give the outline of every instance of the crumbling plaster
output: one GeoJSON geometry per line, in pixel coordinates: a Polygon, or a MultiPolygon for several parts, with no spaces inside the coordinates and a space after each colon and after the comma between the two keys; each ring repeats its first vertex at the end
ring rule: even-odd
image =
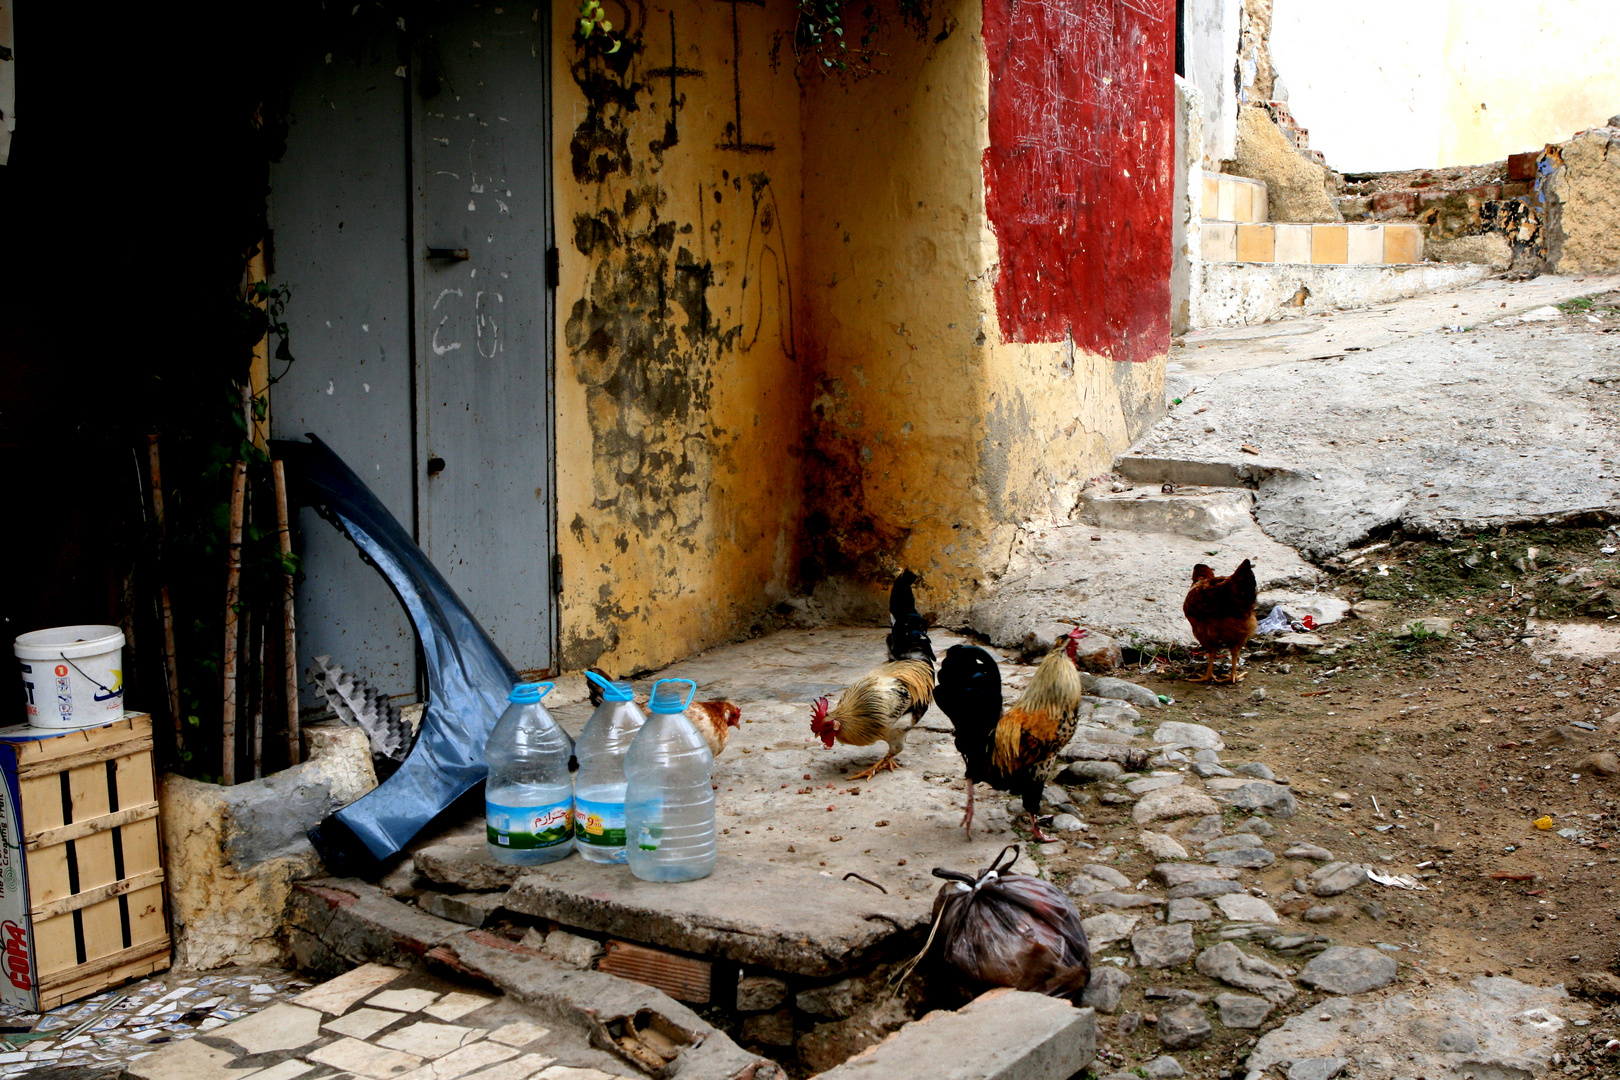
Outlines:
{"type": "Polygon", "coordinates": [[[557,397],[562,666],[644,670],[744,633],[793,589],[796,538],[803,513],[801,461],[807,385],[796,339],[795,308],[801,285],[799,92],[792,70],[768,62],[773,34],[791,30],[792,7],[678,2],[671,5],[612,5],[620,52],[577,46],[570,6],[554,6],[554,182],[560,253],[557,397]]]}

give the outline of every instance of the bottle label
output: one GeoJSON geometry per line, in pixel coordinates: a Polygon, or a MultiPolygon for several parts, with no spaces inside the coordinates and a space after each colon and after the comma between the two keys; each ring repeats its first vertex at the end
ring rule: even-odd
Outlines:
{"type": "Polygon", "coordinates": [[[516,850],[544,849],[572,840],[574,812],[573,799],[545,805],[522,807],[512,807],[486,801],[487,840],[491,844],[516,850]]]}
{"type": "Polygon", "coordinates": [[[623,802],[600,802],[576,797],[575,838],[579,843],[608,848],[624,847],[626,838],[625,823],[625,808],[623,802]]]}

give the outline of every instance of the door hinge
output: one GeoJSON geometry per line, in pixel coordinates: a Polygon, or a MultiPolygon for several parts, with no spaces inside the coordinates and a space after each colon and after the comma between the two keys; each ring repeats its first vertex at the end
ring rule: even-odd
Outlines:
{"type": "Polygon", "coordinates": [[[545,255],[546,263],[546,282],[549,287],[554,289],[560,287],[560,252],[557,247],[553,246],[548,248],[545,255]]]}
{"type": "Polygon", "coordinates": [[[553,588],[556,595],[561,596],[563,591],[562,560],[560,553],[555,553],[552,557],[551,561],[553,581],[553,588]]]}

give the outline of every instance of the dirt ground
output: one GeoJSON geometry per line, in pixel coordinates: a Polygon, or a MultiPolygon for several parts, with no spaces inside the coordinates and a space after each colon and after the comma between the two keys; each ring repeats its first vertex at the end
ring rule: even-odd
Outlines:
{"type": "MultiPolygon", "coordinates": [[[[1349,602],[1377,601],[1367,613],[1317,631],[1327,644],[1314,652],[1282,654],[1258,640],[1245,657],[1246,679],[1236,687],[1189,684],[1184,675],[1203,664],[1178,657],[1138,658],[1128,677],[1175,701],[1158,719],[1194,720],[1223,732],[1225,764],[1262,761],[1293,785],[1301,812],[1278,824],[1278,839],[1318,843],[1340,858],[1418,878],[1425,891],[1368,885],[1333,900],[1346,916],[1315,929],[1339,944],[1400,946],[1397,957],[1417,985],[1503,974],[1537,986],[1561,982],[1574,989],[1579,973],[1620,972],[1620,899],[1615,896],[1620,840],[1620,763],[1593,755],[1620,749],[1620,651],[1582,657],[1545,655],[1556,625],[1620,634],[1620,526],[1491,532],[1444,541],[1390,536],[1330,562],[1335,592],[1349,602]],[[1446,635],[1407,628],[1424,618],[1454,620],[1446,635]]],[[[1058,880],[1103,856],[1134,881],[1147,876],[1155,860],[1136,848],[1128,807],[1087,800],[1085,842],[1046,862],[1058,880]]],[[[1282,914],[1298,914],[1318,899],[1279,902],[1301,865],[1281,859],[1256,876],[1282,914]]],[[[1583,1062],[1582,1046],[1617,1025],[1608,1017],[1589,1028],[1572,1028],[1566,1053],[1583,1062]]],[[[1140,1053],[1153,1037],[1146,1029],[1136,1036],[1109,1041],[1140,1053]]]]}

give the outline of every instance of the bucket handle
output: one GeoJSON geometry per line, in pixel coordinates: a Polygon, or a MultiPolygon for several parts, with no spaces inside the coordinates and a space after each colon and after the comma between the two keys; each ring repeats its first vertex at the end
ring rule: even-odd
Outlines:
{"type": "Polygon", "coordinates": [[[59,654],[61,659],[70,666],[84,678],[89,682],[95,685],[101,691],[110,697],[115,693],[108,687],[86,673],[71,659],[66,656],[64,652],[59,654]]]}
{"type": "Polygon", "coordinates": [[[696,690],[695,681],[687,679],[668,678],[659,680],[654,683],[649,697],[649,701],[657,696],[658,688],[665,684],[684,684],[689,688],[681,707],[683,711],[690,706],[692,700],[695,696],[696,690]]]}

